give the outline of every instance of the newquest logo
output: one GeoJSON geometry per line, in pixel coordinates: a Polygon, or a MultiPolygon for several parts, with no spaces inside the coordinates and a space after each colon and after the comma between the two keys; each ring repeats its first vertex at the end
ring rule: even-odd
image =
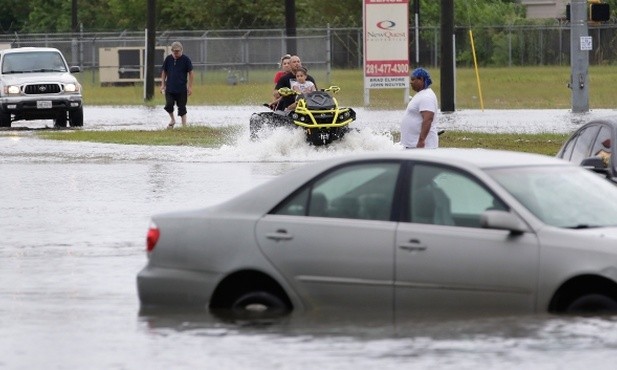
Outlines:
{"type": "Polygon", "coordinates": [[[380,30],[376,31],[367,31],[368,37],[373,38],[387,40],[398,38],[405,37],[405,32],[400,32],[395,30],[396,26],[396,22],[389,20],[383,20],[376,23],[375,26],[380,30]]]}

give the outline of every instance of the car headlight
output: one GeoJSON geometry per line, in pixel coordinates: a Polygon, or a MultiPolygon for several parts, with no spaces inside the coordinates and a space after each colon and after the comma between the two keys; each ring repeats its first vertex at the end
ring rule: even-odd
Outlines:
{"type": "Polygon", "coordinates": [[[65,85],[64,90],[67,92],[74,92],[78,91],[78,88],[76,84],[75,84],[70,83],[65,85]]]}
{"type": "Polygon", "coordinates": [[[18,94],[20,93],[20,89],[19,86],[9,86],[6,88],[6,92],[9,94],[18,94]]]}

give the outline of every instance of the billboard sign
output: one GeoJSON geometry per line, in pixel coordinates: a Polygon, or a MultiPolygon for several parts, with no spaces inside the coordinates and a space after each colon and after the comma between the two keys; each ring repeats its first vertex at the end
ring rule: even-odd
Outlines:
{"type": "Polygon", "coordinates": [[[409,88],[409,25],[408,10],[409,0],[364,0],[364,83],[365,89],[380,88],[409,88]]]}

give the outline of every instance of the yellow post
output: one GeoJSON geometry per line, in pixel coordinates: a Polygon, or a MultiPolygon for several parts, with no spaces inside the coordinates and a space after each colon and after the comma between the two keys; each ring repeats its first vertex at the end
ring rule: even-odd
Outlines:
{"type": "Polygon", "coordinates": [[[473,59],[477,82],[480,101],[480,105],[483,112],[484,107],[483,106],[483,100],[481,87],[478,68],[474,42],[472,30],[470,28],[469,32],[472,50],[473,59]]]}

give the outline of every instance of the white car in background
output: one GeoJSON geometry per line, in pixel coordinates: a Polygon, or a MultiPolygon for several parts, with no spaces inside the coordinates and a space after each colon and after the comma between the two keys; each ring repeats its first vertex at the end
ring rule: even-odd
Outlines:
{"type": "Polygon", "coordinates": [[[83,103],[81,86],[72,73],[81,71],[79,67],[69,67],[60,50],[53,48],[25,47],[0,50],[0,127],[11,127],[12,122],[20,120],[29,120],[52,119],[55,127],[66,127],[68,122],[71,127],[83,127],[83,103]]]}
{"type": "Polygon", "coordinates": [[[617,187],[593,173],[564,160],[535,154],[477,149],[436,149],[354,155],[313,163],[278,177],[218,206],[153,216],[147,239],[148,262],[136,279],[142,308],[161,306],[192,306],[239,315],[283,314],[296,310],[340,308],[348,312],[356,310],[380,310],[395,317],[418,313],[458,312],[561,313],[617,311],[617,187]]]}

